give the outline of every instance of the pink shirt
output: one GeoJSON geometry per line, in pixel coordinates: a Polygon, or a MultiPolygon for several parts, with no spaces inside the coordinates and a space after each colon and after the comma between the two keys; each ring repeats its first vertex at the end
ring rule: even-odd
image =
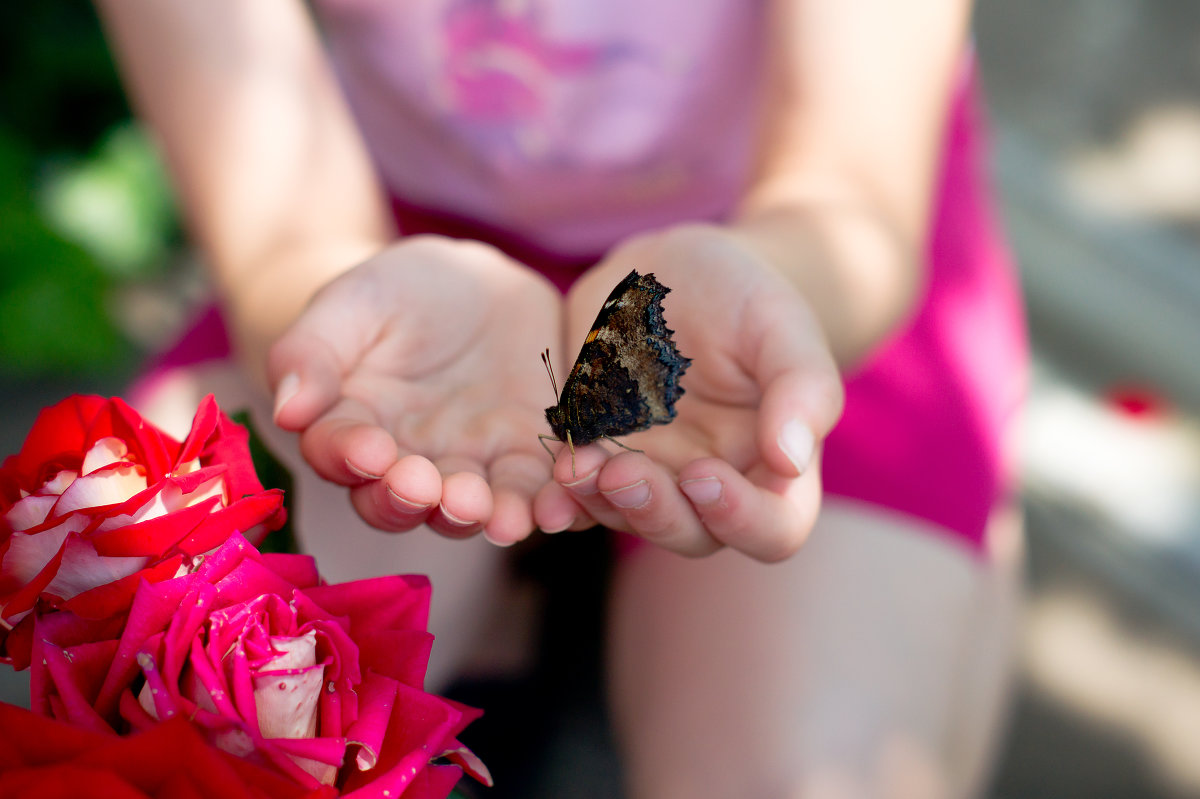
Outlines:
{"type": "Polygon", "coordinates": [[[565,256],[594,258],[629,234],[686,219],[714,219],[726,214],[746,180],[755,129],[761,32],[761,0],[688,0],[664,3],[641,0],[317,0],[318,16],[347,94],[387,187],[410,204],[485,223],[565,256]]]}

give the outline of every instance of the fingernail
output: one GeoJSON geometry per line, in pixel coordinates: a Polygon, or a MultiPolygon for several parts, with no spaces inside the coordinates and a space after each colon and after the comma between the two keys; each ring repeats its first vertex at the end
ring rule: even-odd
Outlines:
{"type": "Polygon", "coordinates": [[[597,493],[598,489],[598,469],[584,476],[570,482],[563,483],[562,485],[574,493],[583,496],[588,496],[597,493]]]}
{"type": "Polygon", "coordinates": [[[300,388],[300,380],[299,375],[293,372],[286,375],[281,379],[275,393],[275,400],[273,412],[273,419],[277,419],[282,409],[298,392],[300,388]]]}
{"type": "Polygon", "coordinates": [[[406,514],[419,513],[427,510],[433,506],[429,503],[424,504],[411,501],[397,494],[387,485],[386,493],[393,506],[399,511],[406,514]]]}
{"type": "Polygon", "coordinates": [[[625,486],[612,491],[602,492],[610,503],[620,508],[627,509],[640,508],[647,504],[650,498],[651,492],[649,484],[644,480],[640,480],[630,485],[625,486]]]}
{"type": "Polygon", "coordinates": [[[489,532],[485,528],[483,532],[483,537],[490,543],[495,546],[502,548],[507,548],[512,546],[517,542],[513,541],[503,541],[497,540],[491,536],[489,532]]]}
{"type": "Polygon", "coordinates": [[[683,492],[695,505],[709,505],[719,502],[722,496],[723,485],[716,477],[705,477],[680,482],[680,488],[683,492]]]}
{"type": "Polygon", "coordinates": [[[803,473],[807,468],[813,456],[815,441],[812,431],[803,423],[797,419],[792,419],[784,424],[778,438],[778,442],[783,452],[793,464],[799,473],[803,473]]]}
{"type": "Polygon", "coordinates": [[[366,480],[378,480],[382,478],[382,475],[370,473],[354,465],[349,459],[345,459],[344,462],[346,469],[355,475],[366,480]]]}
{"type": "Polygon", "coordinates": [[[444,518],[452,524],[458,526],[466,528],[478,525],[479,522],[461,519],[448,512],[444,506],[445,505],[439,505],[439,509],[444,518]]]}
{"type": "Polygon", "coordinates": [[[569,519],[555,525],[543,526],[539,528],[544,534],[556,534],[566,530],[571,524],[573,520],[569,519]]]}

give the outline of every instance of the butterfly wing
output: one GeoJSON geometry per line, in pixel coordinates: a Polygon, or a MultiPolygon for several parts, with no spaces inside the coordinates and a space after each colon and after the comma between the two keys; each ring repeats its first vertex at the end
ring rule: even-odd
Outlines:
{"type": "Polygon", "coordinates": [[[558,407],[547,411],[553,428],[561,420],[563,429],[554,431],[562,439],[569,430],[574,444],[582,445],[604,436],[618,436],[670,421],[675,415],[674,403],[684,392],[678,381],[690,363],[676,348],[664,320],[661,299],[670,290],[659,283],[652,274],[642,275],[633,270],[613,291],[603,305],[564,386],[558,407]]]}

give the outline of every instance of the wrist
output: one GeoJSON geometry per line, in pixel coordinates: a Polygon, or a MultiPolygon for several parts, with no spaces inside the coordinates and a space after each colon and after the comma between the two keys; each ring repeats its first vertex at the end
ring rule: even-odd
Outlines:
{"type": "Polygon", "coordinates": [[[920,295],[922,272],[919,250],[881,215],[852,204],[795,204],[750,211],[733,222],[730,227],[745,245],[805,296],[825,331],[838,364],[845,368],[862,360],[912,315],[920,295]]]}
{"type": "Polygon", "coordinates": [[[348,244],[294,251],[280,251],[256,260],[254,264],[235,271],[225,270],[232,278],[220,281],[218,289],[234,356],[253,380],[261,386],[267,386],[266,369],[267,353],[271,346],[295,321],[323,287],[371,255],[378,247],[373,243],[348,244]]]}

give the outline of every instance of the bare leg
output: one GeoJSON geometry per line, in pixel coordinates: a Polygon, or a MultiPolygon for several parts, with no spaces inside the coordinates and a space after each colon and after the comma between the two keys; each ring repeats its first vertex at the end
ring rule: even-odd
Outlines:
{"type": "Polygon", "coordinates": [[[990,559],[977,560],[916,520],[860,504],[831,499],[805,549],[786,563],[764,566],[730,551],[692,562],[646,546],[620,565],[613,602],[610,665],[613,714],[632,799],[727,797],[967,797],[981,789],[1003,712],[1019,572],[1019,518],[1010,512],[996,515],[996,539],[1008,538],[990,559]]]}

